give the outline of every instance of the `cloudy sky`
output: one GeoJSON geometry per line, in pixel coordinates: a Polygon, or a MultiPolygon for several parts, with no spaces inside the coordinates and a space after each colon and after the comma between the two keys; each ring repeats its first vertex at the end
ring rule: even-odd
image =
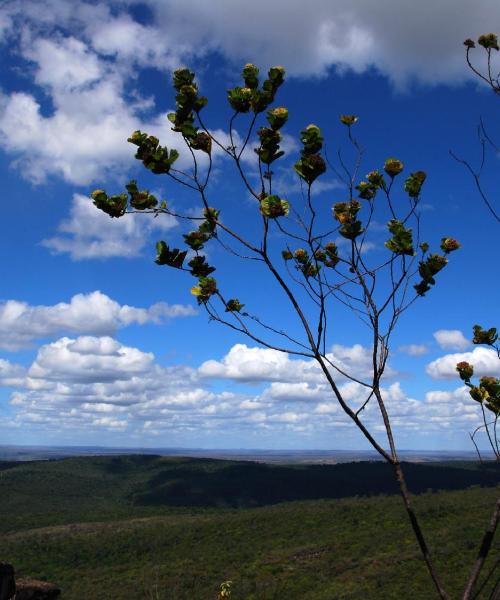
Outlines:
{"type": "MultiPolygon", "coordinates": [[[[126,139],[136,128],[157,135],[168,148],[182,146],[165,115],[176,107],[170,74],[181,65],[195,70],[201,92],[210,99],[204,114],[211,132],[227,143],[230,113],[225,90],[239,84],[242,65],[253,61],[264,74],[271,65],[284,65],[287,75],[275,106],[288,106],[291,118],[283,130],[285,156],[276,168],[276,191],[292,203],[301,199],[301,189],[291,167],[299,155],[298,132],[310,122],[321,126],[330,158],[347,149],[346,130],[337,117],[344,113],[359,115],[355,132],[364,148],[363,173],[380,167],[390,155],[401,159],[409,171],[422,169],[428,173],[421,209],[422,236],[436,246],[443,235],[459,238],[463,246],[440,276],[437,286],[406,313],[393,337],[384,393],[401,448],[472,450],[468,434],[479,422],[478,408],[458,382],[453,366],[461,359],[475,363],[478,374],[500,374],[500,363],[490,350],[470,345],[472,324],[494,325],[498,315],[498,265],[492,256],[499,230],[479,199],[469,175],[450,157],[449,149],[476,164],[480,157],[475,128],[482,117],[490,135],[498,140],[499,99],[473,78],[464,61],[463,39],[500,29],[500,5],[497,0],[421,2],[386,0],[312,0],[306,3],[293,0],[187,0],[86,2],[82,0],[6,0],[0,6],[0,155],[2,209],[0,250],[0,444],[86,444],[159,447],[266,448],[367,448],[362,438],[337,406],[314,362],[267,349],[208,319],[191,294],[191,276],[153,264],[158,239],[179,246],[187,225],[174,217],[127,216],[113,220],[93,207],[88,195],[97,187],[116,194],[134,177],[177,210],[196,215],[198,200],[168,178],[145,174],[126,139]]],[[[238,296],[252,314],[266,317],[276,329],[302,335],[281,291],[253,263],[242,263],[216,244],[206,250],[230,296],[238,296]]],[[[331,305],[328,356],[360,381],[369,375],[370,332],[343,305],[331,305]]],[[[257,214],[230,161],[217,151],[209,194],[211,204],[237,217],[250,235],[257,214]]],[[[346,191],[332,169],[317,184],[314,201],[327,207],[346,198],[346,191]]],[[[387,235],[383,223],[375,223],[366,259],[383,260],[387,235]]],[[[338,384],[353,408],[364,400],[362,385],[339,376],[338,384]]],[[[499,186],[493,178],[498,158],[488,155],[483,182],[494,198],[499,186]]],[[[375,407],[368,406],[364,419],[384,446],[385,442],[375,407]]],[[[244,136],[248,122],[236,122],[236,135],[244,136]]],[[[178,166],[189,169],[189,156],[183,151],[178,166]]],[[[252,152],[243,161],[252,178],[252,152]]]]}

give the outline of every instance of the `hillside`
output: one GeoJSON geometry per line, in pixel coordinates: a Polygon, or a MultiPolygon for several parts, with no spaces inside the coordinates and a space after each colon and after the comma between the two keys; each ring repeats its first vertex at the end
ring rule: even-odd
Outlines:
{"type": "MultiPolygon", "coordinates": [[[[234,600],[277,600],[433,599],[432,593],[399,497],[388,495],[395,491],[388,471],[382,463],[357,463],[320,467],[281,467],[211,460],[129,456],[63,459],[59,461],[2,464],[0,475],[0,514],[9,517],[0,519],[3,534],[0,560],[12,561],[20,572],[55,581],[64,588],[63,600],[153,599],[158,600],[214,600],[219,582],[232,578],[234,600]]],[[[414,500],[434,550],[450,584],[458,592],[477,547],[479,531],[483,530],[497,494],[497,469],[478,470],[474,465],[406,465],[413,491],[477,486],[466,490],[422,493],[414,500]]],[[[500,552],[497,541],[490,563],[500,552]]]]}

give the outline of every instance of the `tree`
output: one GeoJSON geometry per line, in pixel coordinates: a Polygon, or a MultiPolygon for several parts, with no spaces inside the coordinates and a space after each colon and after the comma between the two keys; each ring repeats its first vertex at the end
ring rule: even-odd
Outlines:
{"type": "MultiPolygon", "coordinates": [[[[500,461],[500,452],[499,439],[497,429],[497,423],[500,416],[500,379],[490,376],[484,376],[480,378],[479,385],[472,385],[471,380],[474,374],[474,366],[465,361],[463,361],[457,364],[456,368],[461,379],[469,389],[470,397],[480,404],[483,418],[483,424],[475,429],[470,435],[471,439],[475,446],[480,460],[482,462],[482,458],[474,439],[477,433],[484,429],[493,453],[497,461],[500,461]]],[[[500,360],[500,346],[497,345],[498,337],[496,328],[483,329],[479,324],[473,327],[474,336],[472,340],[474,344],[480,344],[488,346],[495,350],[500,360]]]]}
{"type": "MultiPolygon", "coordinates": [[[[472,385],[471,380],[474,373],[474,366],[464,361],[457,364],[457,370],[461,379],[469,389],[472,399],[480,403],[483,417],[483,424],[475,429],[470,436],[482,463],[482,458],[474,438],[480,430],[485,432],[496,460],[500,462],[500,456],[497,429],[497,422],[500,415],[500,382],[496,377],[486,376],[481,378],[478,386],[472,385]],[[494,417],[487,417],[491,412],[494,417]],[[488,423],[488,418],[494,419],[488,423]]],[[[484,51],[485,64],[483,69],[474,65],[471,59],[471,51],[477,48],[476,42],[469,38],[463,42],[466,49],[466,62],[471,71],[497,95],[500,95],[500,74],[493,65],[494,63],[493,55],[500,50],[497,33],[489,33],[478,36],[477,43],[484,51]]],[[[500,217],[494,204],[490,201],[481,181],[488,149],[498,153],[500,150],[488,134],[482,118],[478,126],[478,137],[481,149],[481,157],[479,168],[474,169],[470,162],[451,153],[454,159],[463,165],[473,178],[479,195],[496,221],[500,223],[500,217]]],[[[472,343],[486,345],[494,349],[500,360],[500,348],[496,343],[498,339],[496,328],[483,329],[480,325],[474,325],[472,343]]]]}
{"type": "MultiPolygon", "coordinates": [[[[388,359],[391,337],[402,314],[432,289],[437,274],[448,264],[448,255],[460,247],[453,237],[442,237],[439,252],[430,252],[428,243],[420,240],[419,202],[427,173],[416,169],[399,182],[405,165],[397,158],[388,158],[380,170],[372,170],[363,178],[359,177],[364,151],[353,133],[358,119],[355,115],[340,115],[340,121],[345,130],[353,161],[348,162],[340,150],[336,161],[325,160],[321,153],[324,140],[320,127],[311,123],[300,132],[301,152],[293,167],[302,184],[302,200],[292,203],[274,191],[275,174],[270,167],[283,156],[281,131],[289,116],[285,107],[270,108],[285,77],[284,67],[272,67],[260,87],[258,67],[248,63],[242,71],[243,86],[229,89],[227,98],[233,113],[229,122],[229,145],[216,138],[201,116],[208,99],[200,95],[194,73],[185,68],[174,71],[173,84],[176,91],[176,112],[167,115],[191,157],[191,171],[174,168],[180,153],[160,145],[158,138],[137,130],[127,140],[137,147],[136,157],[153,174],[163,174],[198,197],[200,213],[178,212],[146,190],[140,190],[135,179],[127,184],[125,193],[109,196],[102,188],[91,193],[95,206],[115,219],[127,213],[150,213],[155,219],[167,214],[194,223],[195,227],[184,235],[184,250],[158,241],[156,263],[188,273],[197,280],[191,291],[211,320],[225,325],[267,348],[315,361],[337,402],[380,456],[392,466],[410,523],[439,598],[448,600],[412,503],[397,450],[382,385],[388,359]],[[280,308],[288,306],[300,324],[301,337],[249,311],[243,300],[233,295],[232,280],[224,284],[213,276],[216,269],[202,252],[207,243],[219,244],[244,264],[256,266],[274,282],[281,299],[280,308]],[[337,320],[337,308],[357,316],[366,326],[370,341],[371,363],[369,378],[345,371],[328,351],[332,316],[337,320]],[[231,160],[255,206],[244,215],[242,205],[224,210],[211,204],[209,187],[215,149],[231,160]],[[346,186],[345,200],[334,204],[329,215],[313,196],[314,183],[330,166],[346,186]],[[388,221],[384,260],[376,264],[364,250],[376,217],[388,221]],[[386,444],[378,440],[363,419],[370,404],[376,405],[386,434],[386,444]],[[356,408],[345,398],[338,384],[339,376],[355,382],[365,391],[356,408]],[[256,131],[258,140],[256,148],[257,177],[248,173],[243,159],[256,131]],[[246,133],[240,137],[234,128],[237,121],[247,118],[246,133]],[[248,223],[252,218],[259,227],[258,241],[252,229],[248,234],[248,223]],[[264,112],[268,123],[255,129],[264,112]]],[[[471,598],[472,590],[463,595],[464,600],[471,598]]]]}
{"type": "MultiPolygon", "coordinates": [[[[472,62],[471,52],[477,49],[476,42],[469,38],[463,42],[466,49],[466,61],[469,68],[481,82],[485,83],[494,93],[498,97],[500,97],[500,73],[494,66],[494,53],[499,52],[498,37],[494,32],[478,36],[477,45],[482,47],[484,51],[485,64],[483,69],[472,62]]],[[[481,117],[477,129],[477,135],[480,147],[480,158],[478,167],[474,168],[469,160],[457,156],[452,150],[450,153],[454,159],[464,167],[470,175],[482,200],[495,220],[500,223],[500,214],[494,203],[490,201],[489,196],[482,183],[482,178],[485,168],[488,151],[492,151],[496,154],[500,153],[500,149],[489,134],[481,117]]]]}

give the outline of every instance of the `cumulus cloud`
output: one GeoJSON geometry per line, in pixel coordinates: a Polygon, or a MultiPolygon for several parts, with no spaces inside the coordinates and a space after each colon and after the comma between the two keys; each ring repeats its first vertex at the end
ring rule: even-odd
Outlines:
{"type": "Polygon", "coordinates": [[[154,358],[152,354],[142,352],[138,349],[124,346],[112,338],[108,337],[81,336],[75,340],[65,337],[41,347],[35,360],[28,371],[28,377],[32,379],[52,380],[57,381],[105,383],[125,379],[141,374],[149,370],[153,362],[154,358]]]}
{"type": "Polygon", "coordinates": [[[84,333],[98,335],[113,335],[117,329],[133,324],[160,323],[170,318],[195,315],[194,307],[182,305],[169,305],[165,303],[156,303],[147,308],[141,308],[120,304],[99,291],[74,295],[68,304],[63,302],[48,306],[32,306],[27,303],[14,300],[0,301],[0,349],[15,350],[28,346],[36,339],[50,337],[64,332],[73,333],[84,333]]]}
{"type": "MultiPolygon", "coordinates": [[[[210,378],[219,378],[252,383],[256,383],[264,381],[314,383],[322,382],[324,376],[318,364],[313,360],[292,359],[287,354],[273,349],[254,347],[249,347],[244,344],[235,344],[221,360],[210,360],[203,363],[198,370],[201,377],[210,378]]],[[[355,378],[370,378],[372,366],[372,360],[369,350],[358,343],[350,347],[339,345],[333,345],[331,353],[326,354],[331,363],[338,368],[330,367],[335,378],[344,378],[341,372],[346,373],[355,378]]],[[[394,376],[394,372],[389,367],[386,371],[386,377],[394,376]]]]}
{"type": "Polygon", "coordinates": [[[471,346],[471,341],[465,337],[462,331],[458,330],[438,330],[433,335],[440,347],[446,350],[453,350],[462,351],[471,346]]]}
{"type": "Polygon", "coordinates": [[[198,370],[201,377],[231,379],[244,382],[279,381],[291,381],[295,380],[308,381],[317,379],[318,367],[310,361],[298,360],[291,360],[286,353],[270,349],[255,347],[251,348],[243,344],[235,344],[221,361],[210,360],[203,363],[198,370]]]}
{"type": "MultiPolygon", "coordinates": [[[[41,4],[35,0],[12,0],[3,3],[0,9],[0,42],[4,42],[6,52],[17,55],[32,72],[36,89],[16,90],[2,98],[0,114],[0,136],[4,149],[17,158],[21,173],[33,182],[42,182],[49,176],[57,175],[74,184],[83,185],[110,176],[116,178],[129,169],[133,161],[133,150],[125,141],[132,130],[155,131],[163,144],[177,146],[179,139],[171,130],[165,114],[155,111],[154,100],[142,94],[136,75],[139,69],[146,67],[158,69],[165,73],[183,64],[200,64],[201,81],[206,75],[201,59],[209,52],[218,52],[234,65],[253,60],[265,69],[272,64],[284,64],[292,77],[324,77],[332,67],[362,73],[374,67],[400,87],[414,79],[428,83],[455,83],[471,76],[464,66],[462,39],[490,29],[490,23],[500,20],[500,7],[494,0],[483,0],[478,6],[461,0],[445,0],[433,7],[432,18],[416,3],[401,4],[393,0],[375,4],[369,0],[354,3],[347,0],[316,0],[313,9],[297,0],[255,1],[234,11],[232,0],[220,0],[216,3],[170,0],[160,3],[150,0],[140,8],[149,6],[148,23],[139,22],[129,8],[136,3],[51,0],[41,4]]],[[[179,162],[180,167],[189,165],[189,153],[182,153],[179,162]]]]}
{"type": "Polygon", "coordinates": [[[457,362],[465,361],[471,363],[474,367],[474,374],[478,376],[496,376],[500,375],[500,363],[496,351],[490,348],[476,347],[473,351],[462,353],[448,354],[433,361],[427,365],[426,370],[429,375],[436,379],[456,379],[458,375],[456,369],[457,362]]]}
{"type": "Polygon", "coordinates": [[[261,0],[256,0],[234,12],[232,0],[222,0],[214,4],[169,1],[160,3],[150,0],[149,4],[157,15],[157,21],[174,40],[195,39],[200,46],[217,50],[235,62],[243,63],[250,59],[264,66],[283,63],[291,74],[299,76],[324,75],[331,66],[360,73],[374,67],[399,85],[404,85],[412,77],[428,83],[461,81],[468,76],[463,67],[463,39],[490,30],[492,22],[500,21],[500,6],[493,0],[486,0],[478,4],[472,4],[463,0],[445,0],[434,6],[431,14],[416,3],[402,3],[391,0],[381,3],[363,0],[354,3],[347,0],[317,0],[312,7],[297,0],[277,0],[271,3],[261,0]]]}
{"type": "MultiPolygon", "coordinates": [[[[110,337],[81,336],[76,338],[65,337],[40,348],[34,361],[28,369],[0,360],[0,382],[14,388],[10,401],[13,414],[11,425],[31,430],[42,427],[46,434],[61,432],[83,440],[104,430],[122,443],[133,439],[150,442],[152,436],[192,435],[198,440],[206,434],[217,434],[222,441],[225,435],[250,436],[263,432],[275,439],[276,435],[335,435],[337,440],[345,440],[357,435],[355,428],[339,406],[325,381],[289,381],[290,377],[282,370],[285,380],[269,381],[268,387],[254,395],[243,393],[236,387],[234,391],[216,392],[210,388],[210,381],[200,375],[200,370],[184,366],[164,367],[156,362],[154,355],[120,343],[110,337]]],[[[480,423],[478,405],[470,400],[464,388],[430,391],[422,401],[409,397],[397,381],[381,389],[397,436],[413,432],[419,435],[445,431],[466,432],[480,423]]],[[[368,390],[357,382],[347,381],[340,384],[341,394],[354,410],[360,408],[367,398],[368,390]]],[[[383,436],[383,429],[377,402],[372,398],[359,415],[370,430],[383,436]]]]}
{"type": "Polygon", "coordinates": [[[26,369],[21,365],[14,364],[7,360],[0,358],[0,385],[7,387],[15,387],[19,386],[23,384],[26,373],[26,369]]]}

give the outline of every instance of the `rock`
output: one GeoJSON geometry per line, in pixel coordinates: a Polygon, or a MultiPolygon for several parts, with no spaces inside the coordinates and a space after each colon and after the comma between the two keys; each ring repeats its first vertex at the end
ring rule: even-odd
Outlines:
{"type": "Polygon", "coordinates": [[[43,581],[25,578],[23,579],[18,579],[16,583],[16,591],[15,600],[51,600],[59,598],[61,591],[56,585],[43,581]]]}
{"type": "Polygon", "coordinates": [[[7,563],[0,562],[0,600],[10,600],[14,595],[16,591],[15,581],[14,574],[14,570],[13,566],[7,563]]]}

